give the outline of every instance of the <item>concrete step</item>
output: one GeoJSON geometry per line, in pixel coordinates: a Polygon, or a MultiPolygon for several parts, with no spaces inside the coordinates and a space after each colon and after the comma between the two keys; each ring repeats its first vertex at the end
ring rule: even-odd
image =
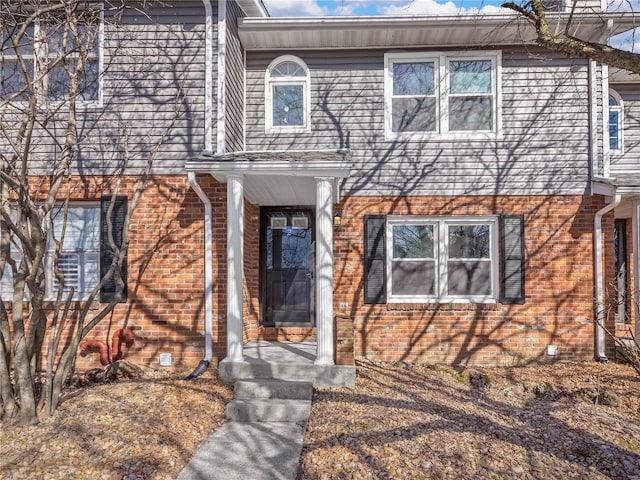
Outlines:
{"type": "Polygon", "coordinates": [[[235,382],[234,391],[234,398],[239,399],[249,399],[254,398],[273,399],[312,400],[313,386],[312,382],[301,382],[270,379],[246,379],[235,382]]]}
{"type": "Polygon", "coordinates": [[[311,401],[307,400],[281,399],[272,399],[255,398],[251,399],[235,399],[228,403],[226,409],[226,415],[227,419],[240,422],[305,422],[308,418],[310,414],[311,401]]]}
{"type": "Polygon", "coordinates": [[[349,387],[355,385],[355,366],[349,365],[318,365],[310,364],[251,362],[247,361],[237,362],[230,362],[222,361],[219,365],[219,377],[224,383],[232,384],[241,379],[275,379],[291,381],[311,381],[315,387],[349,387]]]}

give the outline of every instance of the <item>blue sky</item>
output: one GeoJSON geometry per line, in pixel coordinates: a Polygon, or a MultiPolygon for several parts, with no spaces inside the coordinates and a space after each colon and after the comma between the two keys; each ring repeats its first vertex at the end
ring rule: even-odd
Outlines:
{"type": "MultiPolygon", "coordinates": [[[[480,11],[488,13],[493,13],[499,11],[502,0],[263,0],[267,8],[272,16],[304,16],[385,15],[474,13],[480,11]]],[[[640,0],[608,0],[609,9],[635,10],[640,9],[640,0]]]]}
{"type": "Polygon", "coordinates": [[[500,0],[403,0],[263,0],[267,8],[272,16],[294,16],[351,15],[392,15],[415,14],[451,14],[476,12],[480,10],[488,13],[497,11],[501,2],[500,0]]]}

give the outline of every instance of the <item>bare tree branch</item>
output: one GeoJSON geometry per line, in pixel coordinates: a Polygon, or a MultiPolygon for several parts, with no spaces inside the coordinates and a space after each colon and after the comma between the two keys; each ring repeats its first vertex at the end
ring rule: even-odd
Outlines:
{"type": "Polygon", "coordinates": [[[626,70],[640,75],[640,55],[613,47],[606,44],[584,40],[573,36],[569,34],[569,27],[574,17],[573,9],[563,34],[553,34],[549,25],[546,12],[542,0],[531,0],[521,5],[513,2],[502,3],[502,7],[510,9],[519,13],[533,25],[537,33],[536,43],[543,48],[575,58],[588,58],[610,66],[626,70]]]}

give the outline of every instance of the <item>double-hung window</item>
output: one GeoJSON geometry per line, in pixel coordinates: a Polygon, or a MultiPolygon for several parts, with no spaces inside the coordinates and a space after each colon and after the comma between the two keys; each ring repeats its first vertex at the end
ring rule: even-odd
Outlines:
{"type": "Polygon", "coordinates": [[[265,124],[267,132],[306,131],[310,130],[310,84],[309,71],[306,65],[302,60],[295,56],[285,55],[274,60],[266,71],[265,86],[265,105],[266,119],[265,124]]]}
{"type": "Polygon", "coordinates": [[[82,105],[99,105],[101,101],[102,38],[103,24],[103,14],[101,6],[96,6],[96,12],[87,11],[80,15],[81,19],[75,24],[77,35],[63,19],[58,19],[55,14],[48,18],[39,19],[27,28],[24,34],[19,36],[20,25],[11,25],[8,21],[0,25],[2,36],[0,79],[0,100],[8,102],[19,102],[28,100],[28,86],[33,85],[41,102],[61,103],[68,99],[71,75],[75,74],[83,51],[86,50],[86,57],[80,73],[78,88],[78,102],[82,105]]]}
{"type": "Polygon", "coordinates": [[[55,274],[54,263],[54,258],[56,243],[60,243],[61,249],[57,267],[64,277],[64,292],[68,293],[73,286],[75,299],[85,298],[98,283],[100,275],[100,223],[101,215],[99,204],[85,204],[85,205],[69,207],[65,223],[64,209],[60,208],[55,209],[51,214],[50,229],[50,236],[46,261],[47,296],[53,298],[59,288],[59,282],[55,274]]]}
{"type": "Polygon", "coordinates": [[[9,101],[26,101],[28,97],[27,86],[27,80],[34,79],[35,59],[35,27],[31,24],[20,38],[18,35],[18,26],[3,24],[0,28],[2,28],[2,45],[0,49],[0,100],[9,101]]]}
{"type": "Polygon", "coordinates": [[[386,135],[388,139],[407,138],[482,138],[499,135],[501,127],[500,101],[501,52],[474,52],[473,54],[439,53],[385,53],[385,123],[386,135]]]}
{"type": "Polygon", "coordinates": [[[461,301],[485,302],[496,301],[498,294],[498,258],[497,219],[493,217],[428,217],[395,216],[387,218],[387,289],[389,302],[438,302],[461,301]]]}

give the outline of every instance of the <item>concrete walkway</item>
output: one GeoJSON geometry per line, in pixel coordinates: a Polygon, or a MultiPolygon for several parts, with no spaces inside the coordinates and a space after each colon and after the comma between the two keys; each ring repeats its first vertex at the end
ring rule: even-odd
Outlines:
{"type": "Polygon", "coordinates": [[[200,447],[192,459],[179,475],[177,480],[294,480],[296,477],[303,437],[303,427],[297,423],[285,422],[244,422],[228,421],[212,434],[200,447]]]}

